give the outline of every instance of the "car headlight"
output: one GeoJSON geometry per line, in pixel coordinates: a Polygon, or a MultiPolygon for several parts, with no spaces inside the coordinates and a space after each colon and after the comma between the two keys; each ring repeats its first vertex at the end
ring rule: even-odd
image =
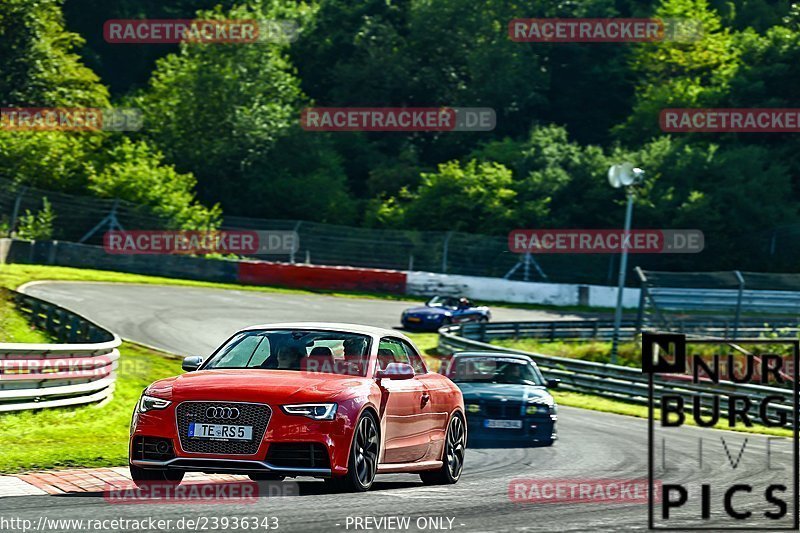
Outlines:
{"type": "Polygon", "coordinates": [[[161,410],[167,408],[172,402],[168,400],[163,399],[145,395],[143,394],[139,402],[138,411],[141,413],[145,413],[152,410],[161,410]]]}
{"type": "Polygon", "coordinates": [[[542,404],[536,404],[530,405],[526,408],[526,414],[530,415],[539,413],[544,414],[549,412],[549,406],[542,404]]]}
{"type": "Polygon", "coordinates": [[[312,403],[310,404],[300,404],[282,405],[281,408],[285,413],[289,415],[304,416],[316,420],[333,420],[337,411],[337,403],[312,403]]]}
{"type": "Polygon", "coordinates": [[[480,406],[477,404],[468,404],[466,407],[467,412],[472,413],[478,413],[480,410],[480,406]]]}

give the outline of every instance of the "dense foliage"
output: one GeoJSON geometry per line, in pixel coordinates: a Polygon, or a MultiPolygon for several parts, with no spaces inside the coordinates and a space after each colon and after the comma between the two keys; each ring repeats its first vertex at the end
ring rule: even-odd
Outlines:
{"type": "Polygon", "coordinates": [[[496,0],[307,0],[174,0],[6,0],[0,4],[0,105],[5,106],[136,106],[144,111],[144,129],[132,133],[0,132],[0,176],[48,189],[121,198],[143,204],[184,227],[213,225],[223,209],[226,214],[268,218],[293,218],[354,225],[502,234],[516,227],[617,227],[621,222],[624,198],[604,181],[608,165],[626,159],[647,170],[647,182],[637,194],[636,227],[700,228],[706,233],[707,251],[699,257],[665,258],[666,267],[792,269],[792,255],[762,255],[775,229],[800,224],[798,208],[800,157],[795,134],[664,134],[658,124],[659,111],[666,107],[800,107],[800,7],[778,0],[582,0],[571,2],[496,0]],[[302,107],[317,106],[433,106],[490,107],[496,109],[497,129],[481,133],[324,133],[303,131],[298,124],[302,107]],[[695,41],[640,44],[537,44],[512,42],[507,36],[508,20],[521,17],[648,17],[653,16],[702,21],[703,35],[695,41]],[[123,45],[104,42],[101,27],[110,18],[196,18],[293,20],[301,29],[297,40],[246,45],[123,45]]]}

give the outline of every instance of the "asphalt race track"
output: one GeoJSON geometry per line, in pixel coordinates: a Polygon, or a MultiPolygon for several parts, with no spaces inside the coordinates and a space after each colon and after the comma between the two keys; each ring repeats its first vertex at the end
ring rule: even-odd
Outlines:
{"type": "MultiPolygon", "coordinates": [[[[226,290],[172,286],[95,283],[46,282],[32,284],[25,288],[25,293],[51,301],[77,312],[110,329],[124,338],[179,354],[192,355],[207,355],[242,326],[274,322],[331,321],[373,325],[387,328],[400,327],[400,313],[408,307],[422,305],[419,300],[400,301],[373,299],[360,299],[311,294],[226,290]]],[[[494,307],[492,311],[492,321],[575,319],[576,315],[533,310],[500,308],[494,307]]]]}
{"type": "MultiPolygon", "coordinates": [[[[559,442],[552,448],[468,450],[464,473],[458,485],[446,487],[424,487],[415,475],[382,475],[368,494],[324,494],[320,481],[310,480],[286,485],[293,494],[281,497],[262,497],[256,504],[194,505],[110,505],[100,495],[15,497],[0,499],[0,515],[38,520],[43,514],[49,518],[157,518],[177,520],[205,516],[278,517],[280,531],[386,531],[354,527],[354,518],[408,516],[412,518],[409,531],[419,531],[415,522],[418,517],[444,517],[453,519],[452,530],[468,532],[517,531],[626,531],[647,529],[647,505],[612,503],[515,503],[509,499],[509,483],[517,478],[581,480],[604,479],[647,479],[647,425],[645,420],[564,407],[559,410],[559,442]]],[[[80,313],[128,338],[177,352],[204,354],[238,327],[255,322],[304,319],[309,320],[363,321],[392,327],[405,303],[251,292],[95,284],[56,283],[30,286],[26,292],[58,303],[80,313]]],[[[773,469],[789,456],[788,447],[772,446],[772,471],[764,459],[768,442],[765,437],[683,427],[671,435],[665,461],[671,468],[669,482],[710,483],[714,492],[711,520],[705,526],[721,525],[722,507],[717,491],[742,480],[759,486],[786,474],[773,469]],[[746,447],[735,470],[721,448],[721,436],[735,459],[746,438],[746,447]],[[688,460],[677,465],[677,459],[697,458],[699,437],[706,443],[702,466],[688,460]]],[[[538,312],[498,310],[494,319],[536,317],[538,312]]],[[[766,507],[741,504],[760,513],[766,507]]],[[[791,514],[792,498],[787,494],[791,514]]]]}

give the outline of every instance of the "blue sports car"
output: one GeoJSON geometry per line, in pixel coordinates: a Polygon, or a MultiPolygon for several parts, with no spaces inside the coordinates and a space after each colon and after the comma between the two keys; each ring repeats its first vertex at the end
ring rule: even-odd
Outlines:
{"type": "Polygon", "coordinates": [[[469,445],[478,447],[503,446],[551,446],[556,439],[557,406],[547,387],[555,388],[560,380],[546,380],[534,362],[526,356],[511,354],[487,352],[465,352],[454,354],[444,373],[462,390],[467,418],[469,445]]]}
{"type": "Polygon", "coordinates": [[[465,297],[460,298],[445,296],[435,296],[426,302],[424,306],[406,309],[401,316],[401,321],[404,328],[411,330],[418,330],[435,331],[445,325],[467,322],[488,322],[492,314],[487,306],[477,306],[465,297]]]}

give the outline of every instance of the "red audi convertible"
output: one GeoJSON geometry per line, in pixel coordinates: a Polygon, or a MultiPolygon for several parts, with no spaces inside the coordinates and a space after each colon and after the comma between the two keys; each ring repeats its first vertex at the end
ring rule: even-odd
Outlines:
{"type": "Polygon", "coordinates": [[[466,430],[462,392],[446,377],[428,371],[418,351],[407,337],[395,331],[349,324],[289,323],[253,326],[236,333],[204,361],[201,357],[187,357],[183,363],[184,375],[155,382],[145,390],[133,413],[129,451],[131,476],[136,483],[180,483],[186,471],[245,474],[256,480],[279,480],[285,477],[308,476],[323,478],[337,490],[367,491],[378,473],[417,472],[426,484],[452,484],[459,480],[464,462],[466,430]]]}

